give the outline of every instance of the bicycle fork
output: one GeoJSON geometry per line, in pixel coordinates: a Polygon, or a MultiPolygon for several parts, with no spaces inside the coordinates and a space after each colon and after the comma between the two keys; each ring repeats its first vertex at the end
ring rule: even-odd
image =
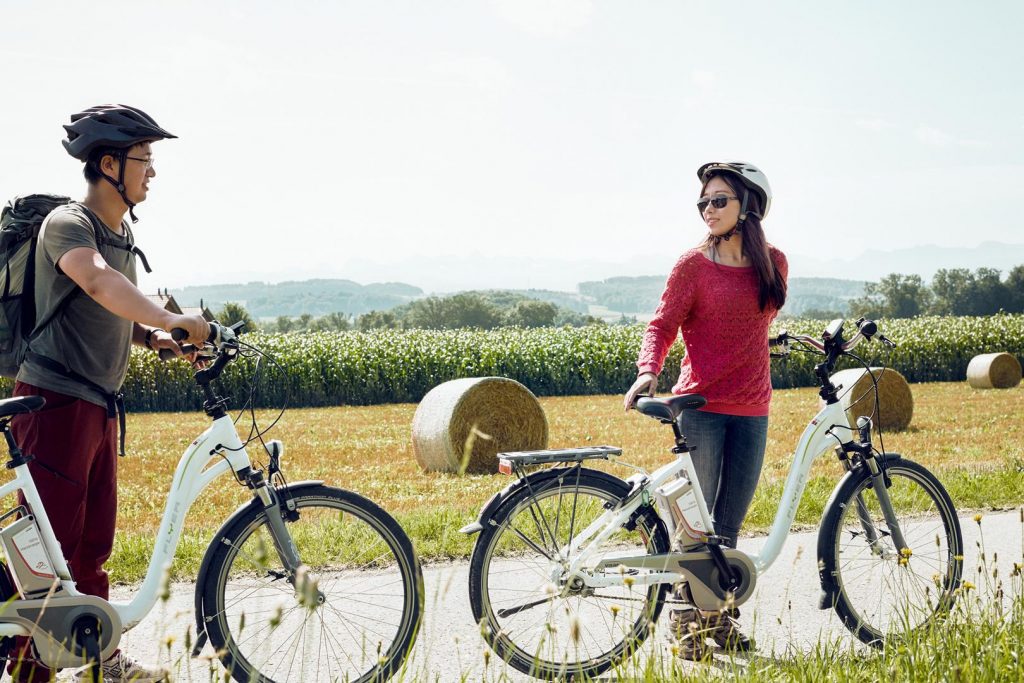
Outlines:
{"type": "MultiPolygon", "coordinates": [[[[898,520],[893,508],[889,490],[891,483],[887,473],[875,457],[867,457],[864,461],[870,473],[870,485],[876,496],[894,545],[898,552],[903,553],[908,547],[898,520]]],[[[884,555],[885,551],[861,491],[856,496],[856,509],[860,522],[873,553],[880,556],[884,555]]]]}
{"type": "MultiPolygon", "coordinates": [[[[845,452],[851,452],[859,455],[863,466],[867,467],[870,477],[868,486],[874,491],[894,545],[898,553],[903,553],[908,547],[897,517],[894,511],[889,493],[891,482],[884,465],[875,456],[870,437],[870,432],[872,424],[870,419],[862,416],[858,419],[859,443],[848,443],[841,446],[844,453],[841,458],[848,470],[853,468],[845,457],[845,452]]],[[[885,557],[885,548],[863,496],[863,489],[856,496],[856,513],[873,554],[885,557]]]]}

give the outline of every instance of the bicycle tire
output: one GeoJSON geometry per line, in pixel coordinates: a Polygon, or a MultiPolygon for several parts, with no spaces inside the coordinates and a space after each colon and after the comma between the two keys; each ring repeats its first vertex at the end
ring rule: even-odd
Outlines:
{"type": "Polygon", "coordinates": [[[289,583],[273,545],[262,508],[254,506],[212,540],[215,548],[202,596],[208,636],[223,665],[236,681],[267,683],[294,681],[385,681],[399,670],[410,651],[419,627],[424,599],[422,572],[409,539],[397,522],[376,504],[353,492],[316,484],[292,491],[298,514],[284,519],[300,555],[316,581],[289,583]],[[325,598],[318,604],[317,591],[325,598]]]}
{"type": "MultiPolygon", "coordinates": [[[[578,676],[587,679],[604,671],[632,653],[643,643],[662,608],[669,585],[609,587],[593,593],[569,591],[565,585],[552,587],[552,562],[539,551],[541,544],[549,554],[554,546],[565,547],[578,530],[630,493],[628,483],[598,471],[582,469],[577,473],[544,476],[533,488],[524,487],[509,495],[480,533],[471,558],[469,581],[471,609],[485,639],[498,656],[518,670],[541,679],[562,679],[578,676]],[[501,615],[502,609],[516,609],[528,603],[537,603],[516,613],[501,615]]],[[[620,553],[630,545],[637,554],[667,553],[670,543],[663,523],[650,507],[643,507],[635,517],[635,529],[620,529],[606,551],[620,553]]]]}
{"type": "Polygon", "coordinates": [[[963,553],[962,533],[952,500],[938,479],[923,466],[905,458],[892,458],[885,466],[891,485],[888,489],[892,504],[910,551],[909,556],[895,547],[872,487],[870,473],[864,465],[852,472],[839,484],[826,509],[818,539],[818,552],[823,588],[832,599],[834,608],[846,627],[862,642],[881,648],[888,638],[926,627],[950,611],[960,581],[963,553]],[[873,549],[857,511],[857,495],[863,499],[875,528],[880,533],[878,546],[873,549]]]}

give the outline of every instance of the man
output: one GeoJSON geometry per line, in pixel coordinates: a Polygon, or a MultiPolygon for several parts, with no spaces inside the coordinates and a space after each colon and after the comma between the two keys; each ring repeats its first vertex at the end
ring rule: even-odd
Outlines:
{"type": "MultiPolygon", "coordinates": [[[[84,174],[88,184],[85,199],[54,210],[41,226],[35,257],[35,295],[37,320],[45,323],[30,336],[28,351],[18,373],[14,395],[41,395],[47,400],[43,411],[14,419],[11,430],[23,451],[36,456],[29,466],[77,586],[81,592],[108,599],[108,577],[102,566],[111,554],[115,529],[118,421],[123,414],[119,391],[125,377],[131,344],[182,352],[167,330],[183,328],[194,342],[206,339],[210,329],[203,317],[172,314],[152,302],[136,287],[136,250],[125,212],[135,221],[134,207],[146,199],[155,171],[151,143],[173,137],[143,111],[122,105],[100,105],[72,115],[63,144],[70,155],[85,163],[84,174]]],[[[102,665],[104,681],[161,681],[166,673],[144,667],[119,651],[102,665]]],[[[51,672],[34,661],[10,664],[20,682],[50,681],[51,672]]],[[[23,658],[28,659],[28,639],[18,639],[23,658]]]]}

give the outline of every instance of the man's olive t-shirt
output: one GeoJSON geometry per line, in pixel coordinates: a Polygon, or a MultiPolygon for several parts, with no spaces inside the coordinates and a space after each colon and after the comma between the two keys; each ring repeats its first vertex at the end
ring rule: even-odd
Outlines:
{"type": "MultiPolygon", "coordinates": [[[[30,352],[52,359],[109,391],[117,391],[122,385],[126,374],[131,344],[133,322],[110,312],[82,291],[56,264],[69,250],[82,247],[98,250],[109,266],[125,275],[132,283],[136,283],[135,257],[131,249],[130,234],[126,224],[122,223],[122,235],[116,234],[86,207],[76,202],[56,209],[47,216],[40,230],[35,257],[35,296],[37,321],[43,321],[66,296],[70,297],[63,307],[29,344],[30,352]]],[[[31,385],[83,399],[105,407],[106,402],[99,393],[67,377],[34,363],[27,357],[20,367],[17,380],[31,385]]]]}

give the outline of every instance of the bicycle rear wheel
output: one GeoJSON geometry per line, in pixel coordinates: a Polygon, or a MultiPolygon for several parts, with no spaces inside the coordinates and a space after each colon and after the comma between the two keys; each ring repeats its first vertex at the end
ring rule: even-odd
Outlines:
{"type": "MultiPolygon", "coordinates": [[[[573,558],[567,556],[569,543],[593,521],[630,492],[627,483],[597,471],[582,469],[533,480],[537,483],[511,494],[480,533],[471,558],[469,584],[472,612],[490,646],[505,661],[518,670],[542,679],[595,676],[635,651],[646,638],[663,605],[667,584],[644,585],[634,582],[643,570],[611,569],[617,579],[624,573],[628,583],[593,589],[566,581],[564,569],[573,558]]],[[[595,551],[591,566],[608,554],[642,555],[668,552],[669,544],[663,523],[650,508],[642,508],[633,529],[621,528],[595,551]]]]}
{"type": "Polygon", "coordinates": [[[291,681],[385,681],[401,667],[414,641],[423,605],[423,578],[408,537],[394,519],[372,502],[352,492],[320,485],[293,488],[297,514],[285,515],[287,528],[309,573],[291,583],[274,547],[262,508],[253,507],[214,539],[215,550],[202,596],[207,633],[223,664],[236,681],[267,683],[291,681]]]}
{"type": "Polygon", "coordinates": [[[960,581],[963,551],[961,529],[951,500],[939,481],[925,467],[906,459],[891,459],[885,467],[891,484],[887,491],[908,548],[896,548],[867,467],[861,467],[840,484],[824,515],[818,545],[818,553],[824,589],[833,597],[835,610],[848,628],[863,642],[880,647],[888,637],[924,627],[948,612],[960,581]]]}

